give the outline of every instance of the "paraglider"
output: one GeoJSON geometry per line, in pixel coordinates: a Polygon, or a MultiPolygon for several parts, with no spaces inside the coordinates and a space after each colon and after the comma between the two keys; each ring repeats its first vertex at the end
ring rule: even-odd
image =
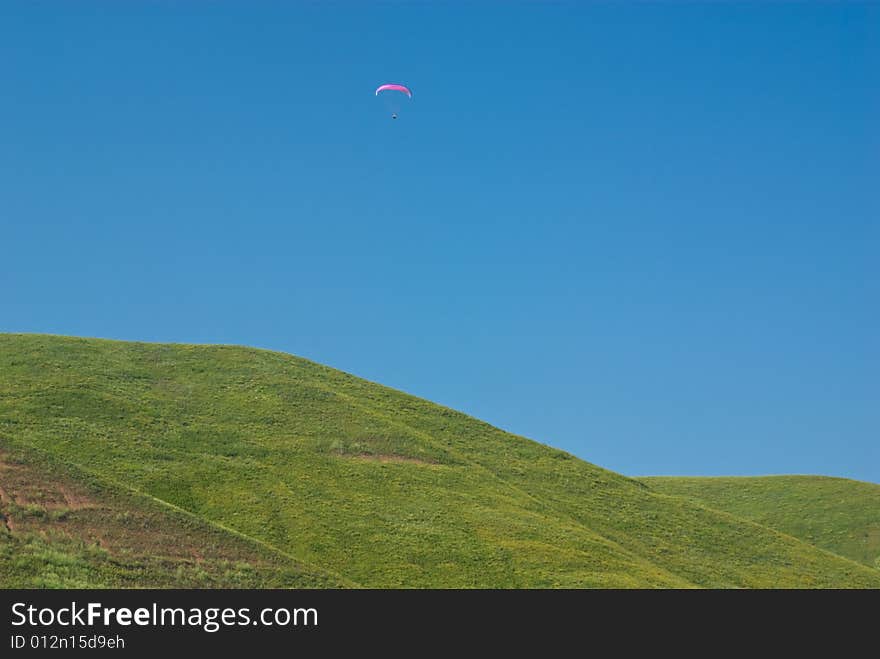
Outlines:
{"type": "Polygon", "coordinates": [[[400,84],[388,83],[379,86],[375,92],[375,96],[382,94],[388,104],[391,111],[391,119],[398,119],[401,100],[401,94],[406,96],[408,99],[412,99],[412,93],[409,88],[400,84]]]}
{"type": "Polygon", "coordinates": [[[381,91],[396,91],[401,92],[405,94],[411,99],[412,97],[412,93],[410,89],[403,85],[397,84],[383,84],[377,88],[375,93],[377,97],[381,91]]]}

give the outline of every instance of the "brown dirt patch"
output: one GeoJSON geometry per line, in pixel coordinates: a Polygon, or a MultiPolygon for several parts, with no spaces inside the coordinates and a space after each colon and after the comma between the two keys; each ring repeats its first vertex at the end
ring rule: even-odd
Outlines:
{"type": "Polygon", "coordinates": [[[363,461],[386,463],[410,463],[428,465],[434,465],[439,464],[434,460],[417,458],[393,454],[378,454],[360,453],[355,455],[345,456],[353,459],[363,461]]]}
{"type": "Polygon", "coordinates": [[[233,542],[221,546],[205,529],[197,529],[187,522],[149,506],[142,507],[126,496],[90,494],[85,487],[71,478],[61,476],[38,465],[12,460],[0,449],[0,514],[4,517],[0,521],[14,535],[38,534],[49,541],[54,537],[65,537],[98,546],[115,555],[125,557],[140,556],[208,563],[218,560],[254,562],[250,550],[233,542]]]}
{"type": "Polygon", "coordinates": [[[78,510],[91,507],[94,507],[94,503],[85,496],[76,492],[64,484],[58,483],[58,490],[62,495],[66,503],[66,507],[72,510],[78,510]]]}
{"type": "Polygon", "coordinates": [[[35,476],[32,469],[24,465],[6,461],[0,452],[0,486],[5,484],[4,497],[9,502],[22,507],[37,506],[48,511],[67,510],[77,510],[94,507],[96,504],[83,492],[70,484],[35,476]]]}

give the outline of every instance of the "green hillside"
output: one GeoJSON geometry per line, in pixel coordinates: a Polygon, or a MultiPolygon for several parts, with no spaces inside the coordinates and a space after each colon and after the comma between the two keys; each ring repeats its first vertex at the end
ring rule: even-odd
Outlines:
{"type": "Polygon", "coordinates": [[[715,509],[722,510],[789,534],[809,543],[867,565],[880,568],[880,485],[844,479],[812,476],[770,476],[762,477],[690,478],[657,477],[642,479],[653,489],[659,492],[689,497],[715,509]]]}
{"type": "Polygon", "coordinates": [[[78,470],[56,465],[32,450],[4,449],[0,453],[0,588],[79,587],[233,587],[250,588],[293,587],[297,588],[338,587],[348,585],[345,580],[325,573],[224,528],[215,526],[148,496],[102,482],[78,470]]]}
{"type": "MultiPolygon", "coordinates": [[[[792,537],[681,497],[662,494],[645,485],[443,407],[289,355],[238,347],[145,344],[31,335],[0,335],[0,450],[28,466],[39,462],[112,492],[150,530],[157,514],[173,514],[210,533],[217,561],[234,561],[240,572],[262,572],[267,580],[301,579],[352,586],[391,587],[880,587],[880,572],[792,537]],[[271,553],[271,562],[262,567],[246,551],[271,553]]],[[[19,578],[19,546],[28,541],[6,525],[1,574],[19,578]]],[[[36,533],[52,546],[35,548],[32,553],[55,551],[53,537],[69,537],[61,520],[53,534],[36,533]]],[[[100,586],[103,572],[81,569],[76,579],[100,586]]],[[[223,585],[224,568],[217,568],[204,584],[223,585]]],[[[105,546],[110,562],[118,560],[111,545],[105,546]]],[[[3,511],[17,525],[16,509],[3,511]]]]}

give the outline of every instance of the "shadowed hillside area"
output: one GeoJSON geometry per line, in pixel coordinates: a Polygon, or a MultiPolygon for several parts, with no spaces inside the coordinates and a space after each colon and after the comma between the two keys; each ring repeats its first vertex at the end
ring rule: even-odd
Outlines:
{"type": "Polygon", "coordinates": [[[0,586],[120,585],[457,587],[880,587],[880,573],[855,553],[723,503],[666,493],[662,482],[647,484],[597,467],[558,450],[502,431],[458,412],[290,355],[232,346],[161,345],[35,335],[0,335],[0,478],[4,523],[0,529],[0,586]]]}

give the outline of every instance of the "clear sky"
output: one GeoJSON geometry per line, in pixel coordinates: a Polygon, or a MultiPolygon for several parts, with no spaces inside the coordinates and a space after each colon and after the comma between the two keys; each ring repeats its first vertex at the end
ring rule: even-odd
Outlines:
{"type": "Polygon", "coordinates": [[[236,343],[294,353],[461,410],[628,475],[815,473],[880,480],[880,4],[633,5],[570,3],[452,5],[158,2],[6,2],[0,8],[0,329],[153,341],[236,343]],[[372,91],[384,81],[409,84],[415,97],[394,122],[372,91]]]}

